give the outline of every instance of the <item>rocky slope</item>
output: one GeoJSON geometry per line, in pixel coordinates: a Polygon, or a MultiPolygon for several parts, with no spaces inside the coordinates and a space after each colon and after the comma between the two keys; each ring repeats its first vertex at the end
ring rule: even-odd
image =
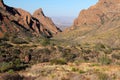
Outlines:
{"type": "Polygon", "coordinates": [[[100,43],[98,42],[102,43],[112,45],[118,46],[120,41],[120,35],[119,37],[120,31],[120,25],[119,27],[120,23],[120,0],[99,0],[97,4],[93,6],[92,6],[86,10],[82,10],[79,15],[78,18],[75,19],[74,23],[71,28],[66,29],[63,33],[58,35],[57,37],[58,39],[60,35],[63,38],[61,39],[66,39],[70,40],[74,42],[80,43],[84,42],[82,43],[97,43],[95,42],[100,43]]]}
{"type": "Polygon", "coordinates": [[[22,34],[20,33],[24,34],[22,33],[27,34],[24,32],[29,32],[31,36],[32,34],[35,35],[40,36],[40,35],[48,37],[52,37],[55,34],[59,32],[60,32],[60,28],[59,30],[50,19],[44,15],[42,11],[39,12],[39,10],[38,10],[38,14],[37,13],[37,12],[35,12],[36,14],[33,16],[28,12],[21,9],[17,9],[17,8],[10,7],[4,4],[3,0],[0,0],[0,34],[1,36],[5,34],[3,33],[7,33],[5,32],[9,33],[12,32],[10,33],[14,32],[22,34]],[[40,14],[42,15],[38,15],[39,14],[40,14]],[[37,19],[36,17],[37,16],[37,19]]]}
{"type": "Polygon", "coordinates": [[[91,26],[97,25],[95,26],[100,26],[108,21],[116,15],[118,15],[120,12],[119,13],[120,9],[120,0],[99,0],[99,1],[96,5],[92,6],[86,10],[82,10],[79,15],[77,19],[74,21],[74,25],[77,26],[84,25],[82,24],[89,25],[93,25],[91,26]]]}

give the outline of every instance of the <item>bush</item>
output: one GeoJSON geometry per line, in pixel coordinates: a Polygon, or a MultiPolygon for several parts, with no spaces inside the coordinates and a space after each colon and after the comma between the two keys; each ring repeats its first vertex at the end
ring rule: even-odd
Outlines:
{"type": "Polygon", "coordinates": [[[0,38],[0,41],[8,41],[9,39],[9,37],[8,33],[4,33],[3,37],[0,38]]]}
{"type": "Polygon", "coordinates": [[[72,71],[76,72],[80,70],[77,68],[72,68],[72,71]]]}
{"type": "Polygon", "coordinates": [[[109,80],[109,76],[107,74],[99,72],[98,74],[99,80],[109,80]]]}
{"type": "Polygon", "coordinates": [[[85,73],[85,71],[81,70],[79,70],[80,75],[81,74],[85,73]]]}
{"type": "Polygon", "coordinates": [[[11,63],[4,62],[0,64],[0,72],[3,72],[8,71],[8,70],[13,68],[13,64],[11,63]]]}
{"type": "Polygon", "coordinates": [[[97,43],[94,48],[95,48],[96,51],[104,51],[102,50],[106,48],[104,44],[100,43],[97,43]]]}
{"type": "Polygon", "coordinates": [[[62,59],[53,59],[52,61],[51,59],[51,64],[58,64],[62,65],[67,64],[66,60],[62,59]]]}
{"type": "Polygon", "coordinates": [[[26,68],[27,66],[27,65],[22,63],[20,60],[21,59],[15,59],[14,61],[8,62],[4,62],[0,63],[0,72],[12,72],[12,69],[14,71],[18,71],[26,68]]]}
{"type": "Polygon", "coordinates": [[[14,46],[5,42],[1,42],[0,45],[1,46],[3,46],[7,48],[13,47],[14,46]]]}
{"type": "Polygon", "coordinates": [[[118,60],[120,60],[120,53],[115,53],[117,54],[112,54],[112,58],[114,58],[118,60]]]}
{"type": "Polygon", "coordinates": [[[12,43],[17,44],[28,44],[28,42],[21,38],[15,38],[11,40],[12,43]]]}
{"type": "Polygon", "coordinates": [[[50,45],[50,39],[46,38],[42,38],[40,41],[40,43],[44,46],[50,45]]]}
{"type": "Polygon", "coordinates": [[[74,55],[71,51],[72,50],[66,49],[64,51],[64,48],[61,54],[61,58],[62,56],[65,60],[70,61],[75,61],[73,60],[77,57],[75,53],[74,55]]]}
{"type": "Polygon", "coordinates": [[[104,55],[102,56],[97,60],[103,65],[106,65],[111,64],[112,61],[108,56],[104,55]]]}
{"type": "Polygon", "coordinates": [[[2,80],[23,80],[23,76],[22,78],[19,74],[16,73],[12,74],[8,74],[7,72],[7,74],[3,74],[0,78],[2,80]]]}

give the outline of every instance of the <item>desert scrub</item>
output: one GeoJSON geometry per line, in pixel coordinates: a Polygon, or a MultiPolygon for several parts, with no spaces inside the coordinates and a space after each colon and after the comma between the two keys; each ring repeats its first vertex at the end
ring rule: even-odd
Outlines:
{"type": "Polygon", "coordinates": [[[15,38],[11,40],[12,43],[17,44],[27,44],[29,43],[25,40],[21,38],[15,38]]]}
{"type": "Polygon", "coordinates": [[[109,76],[107,74],[100,72],[97,73],[99,80],[109,80],[109,76]]]}
{"type": "Polygon", "coordinates": [[[97,52],[102,51],[106,54],[111,54],[113,50],[110,46],[100,43],[98,43],[94,46],[94,50],[97,52]]]}
{"type": "Polygon", "coordinates": [[[0,62],[0,72],[3,72],[8,71],[8,70],[13,68],[13,63],[9,62],[10,63],[6,62],[2,62],[1,64],[0,62]]]}
{"type": "Polygon", "coordinates": [[[2,47],[3,45],[5,48],[9,48],[14,46],[10,44],[9,44],[6,42],[0,42],[0,46],[2,47]]]}
{"type": "Polygon", "coordinates": [[[114,53],[116,54],[112,54],[112,58],[119,60],[120,60],[120,53],[114,53]]]}
{"type": "Polygon", "coordinates": [[[0,63],[0,72],[9,72],[11,70],[16,71],[21,70],[27,67],[28,65],[27,64],[23,64],[19,59],[16,59],[16,60],[8,62],[4,62],[0,63]]]}
{"type": "Polygon", "coordinates": [[[3,37],[0,38],[0,41],[9,41],[9,37],[8,33],[4,33],[3,37]]]}
{"type": "Polygon", "coordinates": [[[106,55],[102,55],[99,59],[98,57],[98,61],[103,65],[108,65],[112,63],[112,60],[106,55]]]}
{"type": "Polygon", "coordinates": [[[62,65],[67,64],[67,61],[64,59],[54,59],[50,61],[52,65],[53,64],[57,64],[55,65],[59,64],[62,65]]]}
{"type": "Polygon", "coordinates": [[[48,38],[41,38],[40,40],[40,44],[43,46],[51,45],[50,44],[50,39],[48,38]]]}
{"type": "Polygon", "coordinates": [[[81,74],[85,73],[85,71],[81,70],[79,70],[80,75],[81,74]]]}
{"type": "Polygon", "coordinates": [[[79,69],[74,67],[73,66],[72,71],[75,72],[79,71],[79,69]]]}
{"type": "Polygon", "coordinates": [[[97,43],[97,45],[96,43],[94,47],[95,51],[103,51],[104,48],[105,50],[105,45],[101,43],[97,43]]]}
{"type": "Polygon", "coordinates": [[[76,57],[77,57],[76,54],[73,54],[70,49],[63,49],[61,56],[63,58],[67,61],[69,61],[73,62],[76,57]]]}

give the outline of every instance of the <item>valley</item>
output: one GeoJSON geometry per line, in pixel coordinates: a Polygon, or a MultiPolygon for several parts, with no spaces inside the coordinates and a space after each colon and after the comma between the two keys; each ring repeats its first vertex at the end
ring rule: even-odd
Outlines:
{"type": "MultiPolygon", "coordinates": [[[[81,11],[78,17],[74,20],[73,24],[69,21],[72,25],[66,28],[61,24],[60,24],[63,28],[58,27],[52,20],[52,19],[46,16],[41,7],[33,13],[33,15],[26,11],[22,9],[18,8],[10,7],[4,4],[3,0],[0,0],[0,80],[120,80],[120,11],[120,0],[100,0],[94,5],[87,9],[81,11]]],[[[67,23],[67,19],[62,21],[62,20],[58,21],[58,22],[67,23]]],[[[57,20],[54,19],[56,22],[57,24],[57,20]]]]}

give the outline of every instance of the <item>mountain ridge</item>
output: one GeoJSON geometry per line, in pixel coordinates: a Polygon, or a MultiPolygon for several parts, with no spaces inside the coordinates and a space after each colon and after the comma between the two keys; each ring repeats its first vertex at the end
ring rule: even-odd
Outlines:
{"type": "Polygon", "coordinates": [[[96,43],[100,43],[107,44],[111,46],[111,45],[114,46],[119,46],[120,39],[119,35],[120,29],[119,27],[120,23],[120,0],[115,0],[117,1],[111,0],[99,0],[96,4],[92,6],[87,9],[83,10],[79,13],[79,15],[74,21],[73,25],[69,28],[65,29],[62,34],[57,34],[59,35],[55,36],[55,39],[60,39],[67,40],[71,42],[79,44],[84,43],[91,43],[89,44],[96,43]]]}
{"type": "MultiPolygon", "coordinates": [[[[28,12],[23,10],[24,9],[10,7],[4,4],[3,0],[0,0],[0,5],[1,13],[0,11],[1,20],[0,18],[2,25],[5,25],[5,23],[8,24],[6,23],[11,23],[9,24],[13,25],[13,23],[18,25],[25,29],[25,30],[29,31],[33,34],[37,35],[38,36],[42,36],[51,37],[57,33],[62,31],[61,30],[55,26],[55,24],[51,21],[53,20],[49,20],[48,17],[44,16],[46,15],[41,15],[44,19],[45,17],[45,20],[47,23],[44,24],[41,22],[36,18],[28,12]],[[46,28],[46,25],[44,25],[48,23],[52,23],[53,24],[49,24],[47,27],[49,28],[46,28]],[[6,22],[5,18],[6,19],[7,19],[8,22],[6,22]],[[50,29],[49,27],[50,25],[50,29]]],[[[8,31],[8,32],[11,31],[6,29],[6,33],[8,31]]],[[[9,29],[14,27],[11,26],[11,28],[9,25],[9,29]]],[[[43,14],[43,11],[39,12],[42,14],[43,14]]],[[[16,27],[19,31],[20,31],[18,27],[16,27]]],[[[1,33],[1,34],[5,32],[4,31],[2,32],[1,33]]],[[[5,30],[6,26],[4,28],[5,30]]],[[[2,26],[1,29],[3,29],[2,26]]],[[[40,17],[39,15],[38,17],[40,17]]]]}

